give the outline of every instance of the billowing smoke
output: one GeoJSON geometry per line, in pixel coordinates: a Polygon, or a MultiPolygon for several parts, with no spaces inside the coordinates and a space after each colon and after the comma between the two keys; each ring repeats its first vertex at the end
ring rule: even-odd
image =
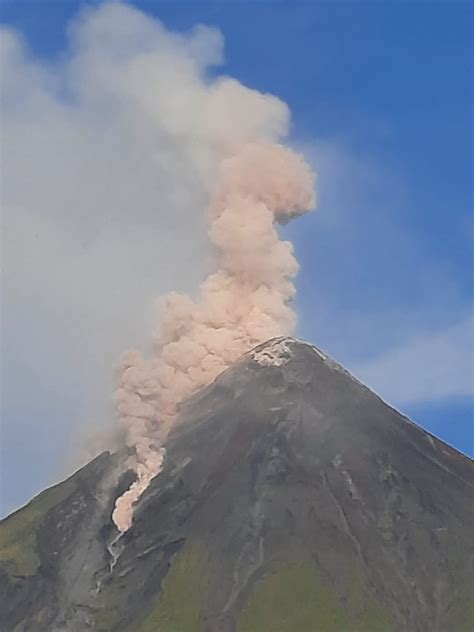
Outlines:
{"type": "Polygon", "coordinates": [[[162,467],[164,452],[163,444],[175,417],[177,405],[198,389],[210,382],[243,353],[258,343],[274,336],[291,333],[295,323],[295,315],[289,304],[295,292],[292,280],[299,268],[290,242],[280,240],[275,225],[275,220],[286,220],[310,209],[314,203],[312,172],[300,156],[278,144],[264,143],[247,143],[233,148],[221,159],[209,210],[209,237],[215,248],[214,271],[202,282],[200,299],[196,302],[184,295],[170,294],[163,299],[162,316],[156,337],[154,357],[145,361],[138,353],[130,352],[124,357],[119,371],[116,401],[121,420],[126,429],[128,446],[134,451],[129,463],[136,471],[137,479],[130,488],[117,502],[113,517],[119,530],[126,531],[131,525],[133,505],[162,467]]]}
{"type": "MultiPolygon", "coordinates": [[[[2,168],[2,227],[6,236],[2,285],[10,330],[12,366],[19,367],[21,393],[9,389],[14,406],[23,401],[26,377],[40,393],[60,392],[68,407],[65,412],[50,406],[50,397],[45,395],[41,437],[48,422],[51,446],[62,447],[66,436],[75,445],[87,419],[100,431],[97,448],[112,447],[100,420],[109,419],[110,367],[128,339],[141,351],[147,348],[151,303],[171,291],[197,292],[200,280],[209,275],[195,299],[174,295],[163,298],[153,354],[127,354],[119,369],[116,401],[138,479],[132,490],[119,502],[122,529],[129,525],[131,505],[161,466],[165,439],[179,401],[214,377],[248,347],[269,336],[291,330],[294,317],[287,304],[294,292],[290,281],[297,267],[288,244],[280,243],[273,220],[285,220],[311,205],[311,176],[301,159],[280,146],[289,130],[289,108],[277,97],[254,90],[219,72],[224,62],[222,33],[200,24],[186,32],[174,33],[154,17],[117,0],[89,4],[68,25],[67,46],[54,58],[38,58],[17,31],[0,26],[0,62],[3,82],[2,145],[6,159],[2,168]]],[[[38,401],[32,398],[28,410],[12,418],[37,419],[38,401]]]]}
{"type": "MultiPolygon", "coordinates": [[[[302,159],[280,145],[289,129],[289,109],[279,98],[252,90],[230,77],[218,76],[216,68],[223,63],[223,38],[218,30],[199,25],[185,34],[168,31],[159,21],[116,0],[85,8],[70,24],[67,51],[52,62],[36,60],[17,33],[3,28],[0,49],[4,91],[2,140],[7,157],[2,198],[7,232],[8,264],[4,284],[15,320],[27,294],[36,306],[33,341],[58,340],[61,330],[67,343],[77,345],[69,355],[77,362],[82,353],[86,375],[93,375],[101,393],[106,391],[97,372],[108,370],[109,360],[121,348],[124,332],[140,344],[143,327],[138,313],[145,312],[148,300],[173,288],[188,291],[211,269],[196,300],[175,294],[163,298],[153,354],[148,360],[133,352],[125,357],[118,372],[116,404],[131,452],[130,463],[137,473],[137,481],[119,502],[114,518],[122,531],[129,526],[133,504],[162,466],[164,443],[180,402],[199,387],[208,383],[246,349],[271,336],[291,331],[295,319],[288,304],[294,292],[291,280],[297,269],[290,245],[279,240],[275,225],[312,206],[312,176],[302,159]],[[208,229],[208,251],[203,247],[208,229]]],[[[23,344],[27,358],[42,356],[23,344]]]]}

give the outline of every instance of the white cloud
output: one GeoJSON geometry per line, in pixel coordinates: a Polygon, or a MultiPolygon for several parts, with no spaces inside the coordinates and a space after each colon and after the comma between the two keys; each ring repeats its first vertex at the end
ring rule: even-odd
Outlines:
{"type": "MultiPolygon", "coordinates": [[[[17,379],[21,375],[33,377],[49,394],[50,416],[37,421],[46,428],[53,426],[55,392],[77,407],[77,391],[82,392],[79,415],[85,419],[111,415],[107,405],[112,393],[112,365],[127,347],[145,348],[151,339],[154,299],[170,290],[194,292],[205,273],[209,256],[206,234],[206,201],[221,144],[279,137],[287,132],[290,111],[280,99],[249,89],[229,77],[210,78],[209,69],[223,61],[223,38],[217,30],[200,25],[184,35],[167,31],[159,21],[117,1],[84,10],[69,28],[69,49],[53,61],[34,59],[17,32],[2,27],[0,53],[2,72],[2,129],[3,329],[7,345],[3,355],[4,379],[9,384],[4,425],[23,423],[15,412],[27,397],[28,384],[17,379]],[[15,380],[8,369],[15,364],[15,380]]],[[[30,401],[31,417],[39,403],[30,401]]]]}
{"type": "MultiPolygon", "coordinates": [[[[348,138],[305,142],[302,148],[318,173],[318,212],[289,227],[301,263],[296,300],[300,317],[299,335],[324,348],[341,363],[356,370],[367,383],[395,402],[411,401],[412,383],[406,384],[406,397],[402,391],[405,387],[401,381],[391,377],[378,388],[384,378],[369,369],[401,349],[410,350],[416,341],[434,340],[443,332],[449,332],[465,319],[471,304],[463,273],[452,264],[456,258],[440,254],[427,237],[432,219],[440,225],[456,225],[458,215],[440,216],[440,208],[418,208],[416,183],[387,157],[352,145],[348,138]],[[389,383],[396,382],[399,386],[395,395],[389,383]]],[[[472,336],[466,325],[456,338],[459,348],[468,350],[472,336]]],[[[471,248],[460,227],[457,245],[460,251],[471,248]]],[[[470,359],[461,353],[451,361],[459,364],[459,375],[470,359]]],[[[448,385],[439,383],[441,389],[437,395],[434,383],[429,398],[443,398],[448,385]]]]}
{"type": "MultiPolygon", "coordinates": [[[[283,136],[288,128],[289,109],[277,98],[250,90],[227,76],[211,80],[209,70],[223,61],[223,39],[217,30],[199,26],[185,35],[168,32],[158,21],[116,1],[85,10],[70,28],[70,48],[58,59],[47,62],[33,58],[17,33],[1,28],[2,97],[3,313],[4,342],[3,367],[4,404],[8,409],[2,424],[17,424],[18,448],[7,465],[19,473],[23,442],[31,444],[52,430],[48,443],[66,441],[60,427],[109,417],[113,363],[128,346],[143,348],[150,344],[154,298],[170,290],[193,291],[204,274],[208,255],[205,228],[207,190],[213,169],[213,152],[224,141],[283,136]]],[[[400,209],[410,196],[405,181],[374,156],[362,155],[340,139],[302,146],[319,173],[319,212],[287,228],[298,238],[298,254],[302,262],[299,298],[301,335],[326,348],[384,397],[395,404],[472,392],[472,337],[469,320],[449,329],[441,329],[464,311],[466,303],[451,272],[402,224],[400,209]]],[[[46,461],[53,458],[46,450],[35,450],[35,459],[46,461]]],[[[44,487],[40,476],[33,484],[44,487]]]]}
{"type": "Polygon", "coordinates": [[[354,374],[389,402],[400,405],[431,401],[448,397],[474,395],[474,319],[470,317],[445,330],[422,333],[368,363],[352,366],[354,374]]]}

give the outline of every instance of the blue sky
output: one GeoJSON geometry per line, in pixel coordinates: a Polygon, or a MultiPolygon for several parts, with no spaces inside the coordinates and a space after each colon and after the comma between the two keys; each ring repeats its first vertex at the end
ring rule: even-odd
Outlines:
{"type": "MultiPolygon", "coordinates": [[[[318,211],[282,229],[293,240],[301,267],[298,284],[299,335],[322,347],[413,420],[467,454],[474,454],[472,376],[472,150],[472,8],[469,3],[411,3],[241,2],[131,2],[133,6],[160,20],[168,30],[188,33],[197,23],[219,28],[224,38],[225,63],[210,72],[230,75],[249,87],[276,95],[289,105],[292,114],[291,145],[303,151],[318,173],[318,211]]],[[[16,474],[2,489],[4,512],[13,508],[72,467],[65,453],[73,452],[82,418],[106,410],[103,378],[117,350],[142,341],[132,338],[141,327],[146,339],[148,322],[128,311],[118,317],[115,337],[91,370],[90,357],[74,361],[76,348],[66,327],[40,327],[39,322],[52,322],[51,307],[43,306],[37,282],[37,291],[17,291],[4,310],[3,380],[4,384],[2,469],[16,474]]],[[[22,34],[34,63],[60,65],[68,53],[68,23],[84,5],[83,1],[2,1],[2,24],[22,34]]],[[[144,287],[135,310],[145,312],[153,278],[147,280],[135,280],[144,287]]],[[[55,302],[58,322],[62,320],[62,304],[55,302]]],[[[67,315],[69,297],[61,298],[67,315]]],[[[198,245],[188,256],[199,258],[198,245]]]]}

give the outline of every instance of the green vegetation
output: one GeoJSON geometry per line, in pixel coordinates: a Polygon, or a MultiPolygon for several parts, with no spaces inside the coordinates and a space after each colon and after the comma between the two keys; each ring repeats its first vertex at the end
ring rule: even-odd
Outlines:
{"type": "Polygon", "coordinates": [[[467,580],[463,590],[461,592],[459,609],[460,613],[460,632],[472,632],[474,629],[474,582],[467,580]]]}
{"type": "Polygon", "coordinates": [[[309,565],[283,567],[268,576],[260,583],[241,617],[238,632],[293,632],[297,630],[313,632],[389,632],[390,626],[381,608],[374,602],[366,600],[364,606],[356,613],[351,613],[350,609],[344,608],[336,594],[322,584],[314,568],[309,565]]]}
{"type": "Polygon", "coordinates": [[[291,632],[298,630],[333,632],[341,632],[344,628],[344,618],[337,597],[328,589],[322,585],[314,569],[309,566],[284,567],[265,578],[258,586],[249,604],[242,614],[238,628],[239,632],[291,632]]]}
{"type": "Polygon", "coordinates": [[[106,608],[101,608],[95,616],[95,628],[93,628],[99,632],[110,632],[116,629],[119,625],[122,615],[121,611],[116,607],[111,607],[110,605],[106,608]]]}
{"type": "Polygon", "coordinates": [[[10,576],[18,575],[23,576],[34,575],[40,565],[36,553],[36,535],[38,527],[49,510],[70,496],[76,488],[75,480],[70,479],[42,492],[27,505],[10,516],[0,522],[0,564],[4,565],[10,576]]]}
{"type": "Polygon", "coordinates": [[[201,616],[208,587],[208,576],[206,572],[207,562],[207,553],[204,546],[197,544],[187,546],[174,557],[170,571],[163,582],[160,597],[141,625],[136,628],[136,632],[201,632],[203,628],[201,616]]]}
{"type": "Polygon", "coordinates": [[[346,629],[351,632],[389,632],[392,628],[389,620],[383,608],[374,600],[366,597],[366,599],[362,604],[361,608],[350,617],[353,623],[346,625],[346,629]]]}
{"type": "Polygon", "coordinates": [[[471,593],[470,599],[466,607],[466,611],[463,624],[464,626],[463,630],[470,631],[474,630],[474,597],[472,596],[474,593],[471,593]]]}
{"type": "Polygon", "coordinates": [[[391,628],[390,622],[384,610],[378,602],[369,595],[361,571],[355,571],[353,575],[350,587],[348,608],[347,611],[350,624],[347,624],[345,629],[351,632],[390,632],[391,628]]]}

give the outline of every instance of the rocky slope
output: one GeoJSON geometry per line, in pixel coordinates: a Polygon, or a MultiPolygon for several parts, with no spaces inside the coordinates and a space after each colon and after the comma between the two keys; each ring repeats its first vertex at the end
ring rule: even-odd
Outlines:
{"type": "Polygon", "coordinates": [[[473,575],[474,473],[473,462],[411,423],[314,347],[291,339],[276,339],[256,348],[183,406],[178,423],[168,441],[166,466],[137,505],[133,527],[119,539],[110,519],[114,499],[130,481],[130,473],[120,475],[124,455],[104,453],[66,481],[45,492],[0,524],[0,605],[3,632],[63,631],[214,632],[468,631],[473,629],[473,575]]]}

